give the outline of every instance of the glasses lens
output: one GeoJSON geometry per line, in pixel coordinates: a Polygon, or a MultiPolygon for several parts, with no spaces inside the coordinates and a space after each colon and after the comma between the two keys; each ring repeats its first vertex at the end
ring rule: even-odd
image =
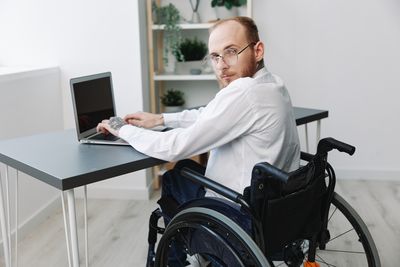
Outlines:
{"type": "Polygon", "coordinates": [[[230,66],[234,65],[237,63],[238,59],[238,54],[236,50],[234,49],[225,49],[222,55],[216,55],[212,54],[207,56],[203,59],[203,64],[210,63],[216,65],[218,64],[220,60],[223,60],[224,63],[230,66]]]}
{"type": "Polygon", "coordinates": [[[237,51],[233,49],[226,49],[223,54],[223,58],[226,64],[230,66],[235,65],[237,62],[238,58],[237,51]]]}
{"type": "Polygon", "coordinates": [[[217,64],[219,60],[219,56],[217,55],[209,55],[206,57],[206,61],[204,61],[208,64],[217,64]]]}
{"type": "Polygon", "coordinates": [[[202,65],[205,66],[211,63],[212,62],[210,58],[210,56],[205,56],[202,61],[202,65]]]}

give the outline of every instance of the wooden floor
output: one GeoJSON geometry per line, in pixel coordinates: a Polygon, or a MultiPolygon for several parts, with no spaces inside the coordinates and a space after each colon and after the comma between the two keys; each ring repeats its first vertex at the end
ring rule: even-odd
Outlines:
{"type": "MultiPolygon", "coordinates": [[[[150,201],[104,200],[90,200],[88,205],[89,211],[89,258],[90,266],[99,266],[109,267],[144,266],[147,250],[147,240],[148,218],[152,210],[156,208],[157,195],[150,201]]],[[[400,266],[400,182],[386,181],[338,181],[337,190],[357,211],[366,223],[376,243],[383,267],[400,266]]],[[[49,218],[37,230],[19,242],[19,252],[18,267],[59,267],[68,266],[62,213],[61,208],[49,218]]],[[[83,224],[82,215],[77,219],[80,226],[80,236],[83,236],[83,224]]],[[[82,237],[80,241],[81,249],[81,266],[84,266],[83,243],[82,237]]],[[[82,201],[77,202],[78,213],[82,214],[82,201]]],[[[0,266],[4,266],[4,259],[0,257],[0,266]]]]}

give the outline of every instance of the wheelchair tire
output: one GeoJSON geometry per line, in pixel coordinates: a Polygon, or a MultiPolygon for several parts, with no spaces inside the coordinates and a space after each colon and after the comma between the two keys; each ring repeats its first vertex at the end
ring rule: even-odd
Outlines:
{"type": "Polygon", "coordinates": [[[320,262],[323,266],[328,263],[333,265],[327,265],[330,266],[360,266],[379,267],[381,266],[378,252],[372,237],[365,223],[353,208],[338,194],[334,192],[331,205],[328,225],[328,229],[330,232],[330,240],[327,242],[325,250],[317,250],[316,260],[320,262]]]}
{"type": "MultiPolygon", "coordinates": [[[[182,245],[181,249],[185,254],[194,255],[199,255],[208,260],[207,266],[252,266],[269,267],[270,265],[260,249],[253,240],[243,229],[230,219],[217,211],[206,208],[198,207],[186,208],[180,212],[172,219],[161,238],[157,248],[155,260],[155,266],[172,266],[169,263],[171,257],[170,254],[171,244],[177,242],[182,245]],[[201,244],[198,237],[204,237],[209,240],[211,239],[214,241],[201,244]]],[[[181,260],[179,266],[186,266],[186,263],[181,260]]]]}

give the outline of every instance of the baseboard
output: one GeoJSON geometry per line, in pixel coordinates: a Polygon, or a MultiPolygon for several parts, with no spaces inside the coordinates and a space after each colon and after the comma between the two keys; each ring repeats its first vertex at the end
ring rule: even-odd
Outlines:
{"type": "Polygon", "coordinates": [[[382,170],[354,169],[336,169],[335,167],[335,171],[337,179],[347,179],[368,180],[375,180],[380,181],[378,180],[387,181],[400,181],[400,170],[382,170]]]}
{"type": "MultiPolygon", "coordinates": [[[[24,239],[27,235],[31,233],[50,216],[54,214],[57,210],[61,208],[61,200],[59,194],[49,201],[34,213],[28,218],[22,222],[18,224],[18,240],[24,239]]],[[[3,240],[0,240],[0,255],[4,255],[3,248],[3,240]]],[[[11,233],[11,240],[13,241],[15,238],[15,228],[11,233]]],[[[13,228],[13,226],[10,227],[13,228]]]]}

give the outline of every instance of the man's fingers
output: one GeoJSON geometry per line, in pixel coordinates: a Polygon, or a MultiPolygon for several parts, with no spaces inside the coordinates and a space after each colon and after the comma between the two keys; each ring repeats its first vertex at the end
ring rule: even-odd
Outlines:
{"type": "Polygon", "coordinates": [[[126,115],[125,115],[123,119],[125,122],[129,123],[130,118],[131,120],[130,114],[126,115]]]}
{"type": "Polygon", "coordinates": [[[106,122],[105,124],[104,121],[109,121],[107,120],[103,120],[103,122],[99,123],[96,128],[97,132],[100,132],[104,134],[108,134],[110,132],[107,129],[108,123],[106,122]]]}
{"type": "Polygon", "coordinates": [[[133,126],[142,127],[143,123],[144,122],[136,119],[128,119],[127,123],[133,125],[133,126]]]}
{"type": "Polygon", "coordinates": [[[123,119],[128,123],[129,120],[134,119],[139,120],[141,119],[141,115],[140,117],[141,113],[139,112],[135,113],[134,113],[126,115],[123,119]]]}

